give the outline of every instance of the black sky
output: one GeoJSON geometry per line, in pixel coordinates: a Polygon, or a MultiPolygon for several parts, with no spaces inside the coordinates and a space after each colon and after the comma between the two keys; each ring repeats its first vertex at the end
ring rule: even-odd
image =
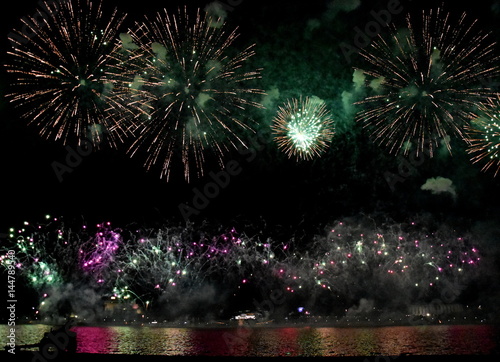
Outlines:
{"type": "MultiPolygon", "coordinates": [[[[424,212],[453,215],[457,217],[494,219],[498,217],[500,196],[499,179],[479,172],[479,167],[468,164],[466,156],[459,153],[444,160],[433,159],[417,170],[418,174],[399,185],[396,191],[391,191],[384,179],[384,172],[397,170],[398,162],[387,158],[384,150],[368,144],[356,148],[346,139],[336,141],[326,157],[307,163],[297,163],[278,154],[273,144],[267,144],[252,162],[236,152],[227,156],[227,161],[236,160],[243,171],[199,214],[196,220],[207,218],[225,223],[238,219],[258,220],[263,218],[277,224],[298,225],[305,222],[313,227],[341,217],[358,213],[387,212],[393,216],[424,212]],[[457,201],[442,195],[432,195],[419,189],[427,177],[451,177],[459,190],[457,201]],[[352,164],[354,150],[361,152],[352,164]]],[[[3,68],[0,74],[0,163],[2,186],[0,232],[27,219],[40,219],[45,214],[84,218],[93,222],[105,221],[149,223],[167,218],[182,219],[178,206],[181,202],[192,204],[195,188],[202,189],[210,180],[209,176],[188,184],[182,179],[182,168],[178,167],[170,183],[159,179],[157,169],[149,172],[142,167],[140,159],[130,158],[121,150],[105,148],[83,158],[80,164],[60,182],[51,166],[55,162],[65,162],[69,150],[59,142],[40,138],[35,127],[29,126],[3,97],[7,89],[8,79],[3,68]]],[[[241,44],[256,43],[257,54],[253,60],[256,64],[282,61],[292,47],[300,48],[304,39],[299,35],[309,19],[322,17],[331,1],[315,1],[259,2],[244,0],[229,13],[228,20],[232,25],[240,27],[241,44]],[[277,39],[278,34],[283,34],[286,28],[297,39],[297,44],[290,39],[277,39]],[[276,44],[275,55],[271,60],[268,44],[276,44]],[[259,60],[259,48],[266,57],[259,60]]],[[[2,13],[1,30],[1,59],[4,64],[9,45],[6,39],[9,31],[18,25],[21,16],[34,14],[36,1],[12,2],[10,10],[2,13]]],[[[176,8],[183,1],[158,1],[144,0],[127,3],[110,0],[104,0],[105,6],[117,4],[120,9],[129,14],[129,20],[140,20],[143,13],[153,13],[165,6],[176,8]]],[[[352,39],[353,26],[365,24],[372,9],[382,9],[388,1],[365,1],[359,9],[334,18],[346,29],[343,34],[344,40],[352,39]]],[[[460,6],[474,16],[480,17],[486,28],[499,20],[497,14],[491,10],[496,1],[481,1],[460,6]]],[[[264,87],[275,84],[283,95],[291,88],[299,92],[297,85],[308,81],[308,74],[287,74],[291,78],[264,80],[264,87]]],[[[350,65],[333,63],[331,67],[344,67],[342,82],[348,88],[352,72],[350,65]]],[[[287,60],[282,65],[301,64],[305,59],[287,60]]],[[[197,1],[198,6],[204,7],[209,1],[197,1]]],[[[416,4],[410,2],[404,5],[409,9],[416,4]]],[[[319,69],[310,69],[311,74],[319,69]]],[[[457,3],[451,2],[456,9],[457,3]]]]}

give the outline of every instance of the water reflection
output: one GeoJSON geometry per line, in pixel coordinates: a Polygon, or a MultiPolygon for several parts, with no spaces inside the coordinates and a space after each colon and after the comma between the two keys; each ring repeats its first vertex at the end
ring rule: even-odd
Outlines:
{"type": "Polygon", "coordinates": [[[77,353],[108,353],[131,354],[166,355],[191,355],[192,344],[190,340],[191,331],[188,329],[166,328],[146,327],[134,327],[123,326],[119,327],[75,327],[73,330],[77,333],[78,343],[77,353]],[[96,343],[88,342],[93,339],[100,341],[96,343]],[[100,348],[95,348],[97,344],[100,348]]]}
{"type": "Polygon", "coordinates": [[[73,327],[71,330],[77,333],[77,352],[96,353],[120,353],[118,348],[119,340],[113,328],[89,327],[73,327]]]}
{"type": "Polygon", "coordinates": [[[324,355],[325,351],[324,350],[322,337],[320,332],[315,328],[306,327],[306,328],[300,330],[298,341],[297,340],[300,353],[300,355],[307,356],[320,356],[324,355]]]}
{"type": "MultiPolygon", "coordinates": [[[[31,344],[39,343],[45,332],[49,332],[53,326],[41,324],[34,325],[20,325],[16,326],[16,345],[31,344]]],[[[8,335],[8,329],[11,328],[6,325],[0,325],[0,332],[2,333],[2,337],[8,335]]]]}
{"type": "MultiPolygon", "coordinates": [[[[411,354],[422,355],[467,354],[491,354],[498,351],[498,329],[491,326],[480,325],[450,326],[433,326],[384,327],[364,328],[324,328],[302,327],[275,328],[271,327],[253,328],[174,328],[117,326],[101,327],[84,327],[80,326],[71,328],[77,333],[78,348],[76,352],[83,353],[206,356],[358,356],[411,354]]],[[[46,331],[50,331],[51,326],[43,325],[22,325],[16,329],[17,344],[37,343],[46,331]]],[[[1,324],[0,333],[7,333],[8,327],[1,324]]]]}
{"type": "Polygon", "coordinates": [[[248,329],[244,328],[232,329],[220,328],[222,329],[188,329],[190,335],[189,344],[191,348],[190,353],[184,353],[191,355],[207,355],[230,356],[243,356],[249,354],[249,349],[250,345],[248,337],[249,337],[248,329]]]}
{"type": "Polygon", "coordinates": [[[379,347],[376,342],[378,330],[375,328],[319,328],[318,331],[321,335],[322,351],[322,355],[335,356],[366,356],[380,354],[379,347]]]}

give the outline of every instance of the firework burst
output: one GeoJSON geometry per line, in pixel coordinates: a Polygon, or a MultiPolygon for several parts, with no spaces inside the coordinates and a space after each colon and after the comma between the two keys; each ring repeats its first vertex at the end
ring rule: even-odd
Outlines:
{"type": "Polygon", "coordinates": [[[500,153],[499,149],[500,145],[500,98],[498,95],[497,98],[482,106],[480,110],[480,117],[473,121],[471,126],[467,127],[468,131],[468,139],[470,143],[468,152],[475,155],[471,159],[473,163],[484,162],[483,171],[496,168],[495,177],[500,170],[500,153]]]}
{"type": "MultiPolygon", "coordinates": [[[[14,76],[12,88],[8,96],[12,102],[23,110],[22,117],[38,127],[40,135],[46,138],[62,139],[65,143],[76,135],[78,142],[87,137],[97,144],[102,142],[103,133],[112,127],[116,127],[118,115],[109,111],[121,103],[112,96],[112,83],[106,78],[106,68],[110,59],[109,54],[118,29],[125,18],[115,11],[108,17],[103,17],[100,3],[93,3],[76,0],[70,1],[44,3],[44,11],[40,10],[34,17],[23,19],[25,31],[14,31],[9,39],[14,47],[8,53],[10,61],[7,65],[7,71],[14,76]]],[[[115,136],[110,136],[110,144],[115,145],[115,136]]]]}
{"type": "Polygon", "coordinates": [[[223,156],[228,149],[244,143],[236,132],[252,128],[240,118],[247,107],[263,107],[249,98],[254,94],[263,94],[261,90],[246,87],[249,81],[260,76],[260,70],[245,71],[242,66],[254,53],[251,46],[237,54],[231,47],[237,36],[236,29],[228,32],[226,24],[213,23],[214,19],[200,14],[200,9],[192,17],[184,7],[175,14],[159,11],[154,19],[146,19],[145,24],[137,24],[136,30],[130,32],[131,41],[138,46],[142,54],[132,67],[126,65],[123,70],[134,81],[127,85],[134,89],[138,99],[142,99],[142,108],[133,121],[137,137],[129,150],[132,156],[142,149],[146,152],[145,166],[149,170],[153,165],[161,164],[161,177],[169,178],[172,162],[179,157],[184,166],[184,178],[189,181],[192,172],[191,165],[195,164],[196,176],[202,176],[206,150],[213,151],[221,167],[223,156]]]}
{"type": "Polygon", "coordinates": [[[345,299],[367,294],[385,304],[391,295],[397,294],[402,299],[407,298],[406,302],[431,296],[459,280],[464,282],[478,274],[477,266],[481,258],[477,249],[469,244],[473,241],[468,237],[455,237],[454,232],[446,228],[426,234],[421,232],[426,226],[413,223],[409,225],[395,225],[379,228],[369,224],[361,225],[339,222],[331,229],[326,238],[318,238],[310,245],[307,253],[301,252],[299,258],[289,258],[283,263],[284,267],[280,269],[281,276],[284,280],[287,292],[298,294],[303,293],[311,297],[322,291],[328,291],[345,299]],[[388,288],[386,295],[382,287],[388,288]]]}
{"type": "Polygon", "coordinates": [[[417,21],[408,15],[406,21],[408,28],[398,31],[394,26],[388,38],[380,37],[360,53],[368,65],[365,74],[374,78],[371,87],[376,93],[359,102],[365,108],[357,114],[357,119],[370,129],[376,143],[388,147],[391,153],[408,152],[412,143],[416,146],[417,152],[421,152],[430,144],[429,152],[431,157],[440,140],[444,141],[451,154],[451,148],[446,135],[453,135],[463,139],[465,125],[474,117],[478,104],[486,101],[491,95],[491,91],[483,86],[484,80],[498,74],[498,58],[493,53],[494,43],[489,40],[489,35],[478,30],[475,21],[469,26],[463,13],[456,23],[450,20],[450,15],[439,8],[424,13],[421,20],[417,21]]]}
{"type": "MultiPolygon", "coordinates": [[[[228,305],[251,292],[269,296],[273,291],[282,290],[287,301],[294,305],[299,301],[314,308],[315,302],[326,299],[329,306],[349,307],[360,298],[370,298],[383,308],[400,303],[408,304],[440,297],[452,286],[454,299],[483,272],[480,254],[472,234],[458,235],[453,228],[417,222],[396,224],[391,221],[378,226],[373,219],[353,219],[335,223],[324,236],[316,236],[306,244],[293,240],[278,242],[261,234],[249,236],[232,228],[214,227],[208,224],[134,229],[112,227],[110,222],[98,224],[96,229],[88,230],[85,225],[70,227],[61,219],[48,217],[43,223],[25,223],[20,227],[12,228],[5,243],[0,244],[0,270],[16,269],[16,273],[29,287],[38,292],[44,308],[40,307],[41,314],[58,310],[57,301],[68,299],[67,292],[77,290],[122,302],[141,301],[147,309],[147,300],[158,306],[168,302],[169,317],[176,319],[185,306],[185,300],[204,288],[228,291],[228,305]]],[[[72,293],[71,300],[82,299],[81,294],[72,293]]],[[[215,306],[214,300],[206,300],[207,306],[215,306]]],[[[86,305],[81,310],[90,308],[86,305]]]]}
{"type": "Polygon", "coordinates": [[[293,99],[278,108],[279,110],[273,121],[272,127],[278,147],[286,153],[290,157],[294,156],[298,159],[311,159],[321,155],[328,147],[328,145],[334,133],[333,128],[333,122],[324,102],[316,97],[310,98],[308,97],[304,99],[293,99]]]}

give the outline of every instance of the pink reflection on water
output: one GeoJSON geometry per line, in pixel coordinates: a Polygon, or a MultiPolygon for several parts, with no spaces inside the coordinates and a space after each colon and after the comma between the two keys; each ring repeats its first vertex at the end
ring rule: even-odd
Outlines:
{"type": "Polygon", "coordinates": [[[77,336],[77,353],[102,353],[107,354],[112,353],[116,353],[118,343],[114,332],[111,328],[95,327],[76,327],[70,329],[75,332],[77,336]]]}
{"type": "MultiPolygon", "coordinates": [[[[186,328],[146,326],[114,326],[92,327],[76,326],[71,329],[77,333],[77,353],[162,355],[169,356],[368,356],[372,355],[395,356],[402,354],[427,355],[476,355],[493,353],[497,349],[498,328],[486,325],[444,325],[358,328],[308,327],[303,326],[285,327],[247,327],[243,325],[236,328],[217,327],[209,328],[186,328]]],[[[44,331],[50,330],[51,326],[41,325],[22,325],[18,331],[19,343],[37,343],[44,331]]],[[[5,332],[7,326],[0,326],[0,332],[5,332]]]]}
{"type": "Polygon", "coordinates": [[[192,347],[192,355],[219,356],[244,356],[251,355],[249,348],[250,348],[249,337],[253,334],[252,329],[243,326],[239,328],[231,328],[196,329],[190,330],[190,339],[189,341],[192,347]]]}

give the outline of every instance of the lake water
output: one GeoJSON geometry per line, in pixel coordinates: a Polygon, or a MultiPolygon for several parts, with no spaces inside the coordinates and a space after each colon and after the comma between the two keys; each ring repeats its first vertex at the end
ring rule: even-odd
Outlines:
{"type": "MultiPolygon", "coordinates": [[[[487,325],[433,325],[431,326],[417,326],[354,328],[310,327],[198,328],[181,328],[114,326],[97,327],[77,326],[71,329],[77,333],[78,352],[82,353],[204,356],[355,356],[411,354],[418,355],[497,354],[499,345],[499,328],[487,325]]],[[[50,331],[51,325],[17,325],[16,330],[17,345],[24,344],[37,343],[45,331],[50,331]]],[[[7,325],[0,325],[0,331],[3,337],[7,336],[7,325]]]]}

